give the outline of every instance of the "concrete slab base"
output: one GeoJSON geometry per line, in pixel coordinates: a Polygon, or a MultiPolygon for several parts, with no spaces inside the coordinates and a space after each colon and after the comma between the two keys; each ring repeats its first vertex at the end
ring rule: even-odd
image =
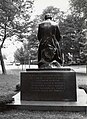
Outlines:
{"type": "Polygon", "coordinates": [[[20,98],[21,93],[20,92],[18,93],[14,96],[13,95],[14,100],[13,102],[5,106],[9,107],[7,108],[23,109],[27,109],[31,111],[31,110],[42,111],[70,111],[74,112],[72,111],[77,112],[75,111],[80,112],[86,112],[87,110],[87,95],[83,89],[77,89],[77,101],[75,102],[71,102],[57,101],[21,101],[20,98]]]}

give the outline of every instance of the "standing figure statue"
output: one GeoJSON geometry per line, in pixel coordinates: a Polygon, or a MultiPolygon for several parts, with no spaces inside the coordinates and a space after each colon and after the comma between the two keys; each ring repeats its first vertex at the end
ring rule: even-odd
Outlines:
{"type": "Polygon", "coordinates": [[[59,29],[57,23],[56,24],[53,20],[52,22],[52,18],[50,14],[46,14],[45,17],[45,21],[43,21],[43,22],[39,24],[38,33],[38,39],[40,43],[39,45],[38,54],[38,68],[52,68],[52,66],[56,66],[57,67],[61,66],[62,63],[61,52],[59,44],[59,42],[61,38],[59,29]]]}

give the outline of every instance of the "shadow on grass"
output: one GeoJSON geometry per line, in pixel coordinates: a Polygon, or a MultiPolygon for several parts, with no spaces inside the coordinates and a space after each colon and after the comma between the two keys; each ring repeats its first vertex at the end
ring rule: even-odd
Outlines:
{"type": "Polygon", "coordinates": [[[84,89],[87,94],[87,85],[79,85],[79,87],[78,85],[79,89],[84,89]]]}
{"type": "Polygon", "coordinates": [[[78,86],[79,87],[79,89],[84,89],[87,94],[87,73],[81,73],[81,72],[78,72],[76,73],[77,79],[80,82],[78,86]],[[80,81],[82,81],[82,83],[80,81]],[[84,83],[82,84],[82,83],[84,83]]]}

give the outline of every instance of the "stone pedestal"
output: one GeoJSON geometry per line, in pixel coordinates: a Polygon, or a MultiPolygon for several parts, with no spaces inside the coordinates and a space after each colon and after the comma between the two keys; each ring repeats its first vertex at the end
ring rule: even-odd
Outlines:
{"type": "Polygon", "coordinates": [[[73,102],[67,101],[25,101],[27,100],[21,101],[20,96],[21,96],[21,92],[18,93],[14,96],[13,97],[14,100],[13,103],[11,103],[7,105],[6,106],[7,109],[15,109],[19,110],[17,109],[32,111],[61,111],[68,112],[66,111],[71,112],[82,112],[87,113],[87,95],[83,89],[78,89],[77,87],[77,99],[76,103],[74,100],[73,102]]]}
{"type": "Polygon", "coordinates": [[[59,68],[57,69],[27,69],[27,71],[25,72],[21,72],[21,100],[24,101],[77,101],[77,97],[76,82],[76,74],[72,69],[68,68],[59,68]]]}

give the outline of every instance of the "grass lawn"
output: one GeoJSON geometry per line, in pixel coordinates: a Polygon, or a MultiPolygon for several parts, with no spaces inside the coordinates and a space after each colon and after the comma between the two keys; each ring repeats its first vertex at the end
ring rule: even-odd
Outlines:
{"type": "Polygon", "coordinates": [[[20,80],[19,79],[19,74],[20,70],[18,69],[14,70],[16,69],[10,69],[12,70],[7,70],[7,74],[6,75],[0,74],[0,104],[5,103],[13,100],[12,99],[11,97],[16,93],[15,91],[16,87],[16,83],[17,85],[20,80]]]}
{"type": "MultiPolygon", "coordinates": [[[[86,115],[87,116],[85,113],[79,113],[75,112],[77,113],[67,112],[57,112],[59,111],[53,112],[46,112],[48,111],[42,112],[43,111],[39,112],[34,111],[20,110],[8,110],[3,112],[2,110],[0,113],[0,119],[87,119],[86,115]]],[[[5,75],[0,74],[0,103],[10,102],[8,101],[11,100],[12,94],[13,96],[16,92],[15,91],[16,83],[17,85],[20,81],[20,73],[21,69],[19,68],[15,68],[17,69],[9,69],[7,70],[7,74],[5,75]]],[[[83,85],[87,85],[87,75],[85,74],[77,73],[76,77],[78,85],[80,86],[83,85]]]]}
{"type": "Polygon", "coordinates": [[[67,113],[63,112],[59,112],[57,111],[53,112],[55,111],[50,112],[46,112],[38,111],[40,112],[34,111],[29,111],[25,110],[27,111],[23,110],[9,110],[11,111],[0,112],[0,119],[87,119],[87,115],[84,114],[86,113],[79,113],[65,112],[67,113]]]}

